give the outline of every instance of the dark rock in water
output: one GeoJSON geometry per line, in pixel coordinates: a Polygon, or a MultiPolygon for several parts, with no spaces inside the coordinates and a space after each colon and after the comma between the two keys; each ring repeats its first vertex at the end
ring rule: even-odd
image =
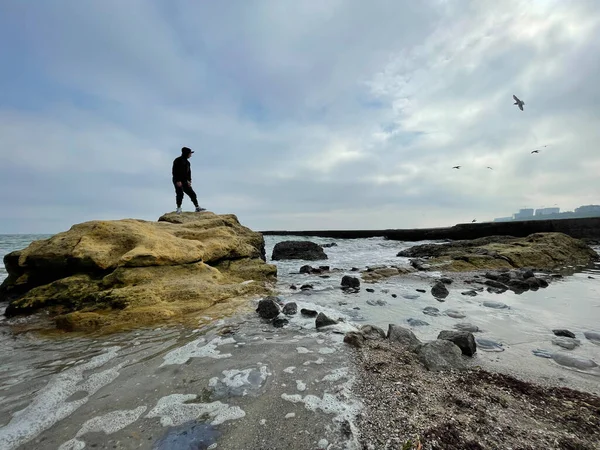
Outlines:
{"type": "Polygon", "coordinates": [[[338,244],[334,242],[332,243],[321,244],[322,249],[323,248],[327,248],[334,247],[338,245],[338,244]]]}
{"type": "Polygon", "coordinates": [[[267,297],[260,300],[256,309],[256,313],[257,312],[261,318],[268,319],[272,319],[278,316],[280,312],[280,307],[274,297],[267,297]]]}
{"type": "Polygon", "coordinates": [[[600,334],[599,332],[589,331],[588,332],[584,332],[584,336],[593,343],[596,344],[600,345],[600,334]]]}
{"type": "Polygon", "coordinates": [[[522,278],[525,280],[530,278],[535,277],[535,275],[533,271],[531,270],[524,270],[522,274],[522,278]]]}
{"type": "Polygon", "coordinates": [[[518,280],[511,280],[508,284],[509,289],[516,293],[516,294],[520,294],[528,290],[529,290],[530,287],[528,283],[524,281],[518,280]]]}
{"type": "Polygon", "coordinates": [[[596,278],[592,276],[588,276],[588,279],[594,279],[596,278]]]}
{"type": "MultiPolygon", "coordinates": [[[[423,260],[416,258],[418,259],[411,259],[409,260],[409,264],[416,269],[420,271],[425,271],[428,267],[427,263],[426,265],[423,260]]],[[[401,256],[399,253],[397,256],[401,256]]]]}
{"type": "Polygon", "coordinates": [[[575,348],[580,345],[580,341],[577,339],[562,336],[560,337],[554,337],[552,340],[552,344],[556,345],[569,350],[573,350],[575,348]]]}
{"type": "Polygon", "coordinates": [[[433,307],[426,307],[423,309],[423,313],[427,315],[434,316],[439,316],[440,314],[439,310],[437,308],[433,307]]]}
{"type": "Polygon", "coordinates": [[[478,347],[479,348],[484,351],[493,352],[501,352],[505,350],[501,344],[491,340],[482,338],[475,338],[476,343],[478,347]]]}
{"type": "Polygon", "coordinates": [[[326,279],[330,278],[330,275],[319,275],[320,278],[326,279]]]}
{"type": "Polygon", "coordinates": [[[499,275],[499,274],[494,273],[490,272],[486,272],[484,275],[484,277],[490,280],[497,281],[498,281],[499,275]]]}
{"type": "Polygon", "coordinates": [[[497,280],[495,280],[505,284],[509,283],[511,281],[511,277],[510,274],[506,273],[503,273],[499,275],[497,280]]]}
{"type": "Polygon", "coordinates": [[[408,320],[407,318],[407,323],[411,326],[415,327],[422,326],[427,326],[430,324],[426,322],[419,319],[409,318],[408,320]]]}
{"type": "Polygon", "coordinates": [[[297,287],[295,285],[291,285],[290,288],[292,290],[297,290],[297,287]]]}
{"type": "Polygon", "coordinates": [[[365,338],[371,340],[384,339],[386,338],[386,334],[384,330],[376,326],[367,324],[368,325],[363,325],[360,329],[360,331],[365,338]]]}
{"type": "Polygon", "coordinates": [[[370,288],[366,288],[365,290],[370,293],[374,293],[375,291],[374,289],[370,288]]]}
{"type": "Polygon", "coordinates": [[[363,346],[365,342],[365,337],[362,333],[356,332],[349,332],[345,334],[343,341],[348,344],[355,347],[359,348],[363,346]]]}
{"type": "Polygon", "coordinates": [[[180,426],[168,428],[166,433],[159,439],[154,444],[152,448],[155,450],[204,450],[212,447],[217,441],[221,434],[216,428],[209,424],[192,421],[180,426]]]}
{"type": "Polygon", "coordinates": [[[360,269],[356,267],[352,267],[351,270],[353,272],[359,271],[360,269]]]}
{"type": "Polygon", "coordinates": [[[311,290],[313,289],[313,285],[311,284],[305,284],[300,287],[301,290],[311,290]]]}
{"type": "Polygon", "coordinates": [[[474,355],[477,348],[474,336],[471,332],[461,331],[451,331],[445,330],[440,332],[437,339],[451,341],[461,349],[462,354],[470,357],[474,355]]]}
{"type": "Polygon", "coordinates": [[[283,308],[283,314],[288,315],[293,315],[297,314],[297,305],[295,302],[291,302],[286,304],[285,304],[283,308]]]}
{"type": "Polygon", "coordinates": [[[476,291],[474,290],[470,290],[461,293],[462,295],[469,296],[473,297],[478,295],[476,291]]]}
{"type": "Polygon", "coordinates": [[[557,278],[558,279],[563,278],[563,275],[555,273],[556,274],[553,274],[549,275],[553,278],[557,278]]]}
{"type": "Polygon", "coordinates": [[[411,300],[418,299],[420,296],[416,294],[402,294],[402,296],[403,298],[411,300]]]}
{"type": "Polygon", "coordinates": [[[288,319],[284,318],[274,318],[272,322],[273,326],[277,328],[281,328],[289,323],[288,319]]]}
{"type": "Polygon", "coordinates": [[[575,338],[576,337],[574,333],[568,330],[564,329],[553,329],[552,332],[557,336],[562,336],[571,338],[575,338]]]}
{"type": "Polygon", "coordinates": [[[320,267],[319,265],[319,270],[324,271],[330,271],[330,266],[328,265],[321,265],[320,267]]]}
{"type": "Polygon", "coordinates": [[[383,290],[382,288],[380,292],[385,294],[389,293],[389,289],[385,288],[383,290]]]}
{"type": "Polygon", "coordinates": [[[508,287],[504,284],[498,281],[490,280],[486,280],[484,284],[491,287],[498,289],[504,290],[504,291],[508,290],[508,287]]]}
{"type": "Polygon", "coordinates": [[[423,363],[428,370],[435,371],[439,371],[460,368],[463,366],[461,349],[452,342],[440,339],[427,343],[421,346],[418,351],[419,360],[423,363]]]}
{"type": "Polygon", "coordinates": [[[445,277],[443,277],[438,280],[444,284],[449,285],[453,283],[453,280],[449,278],[445,277]]]}
{"type": "Polygon", "coordinates": [[[596,368],[599,365],[594,361],[584,357],[574,355],[569,353],[561,352],[557,352],[552,354],[552,359],[559,364],[568,367],[570,367],[581,370],[587,370],[596,368]]]}
{"type": "Polygon", "coordinates": [[[424,289],[416,289],[416,291],[422,293],[426,293],[426,290],[424,289]]]}
{"type": "Polygon", "coordinates": [[[433,286],[431,290],[431,294],[437,299],[444,299],[449,295],[449,291],[448,290],[444,284],[440,282],[438,282],[433,286]]]}
{"type": "Polygon", "coordinates": [[[317,317],[318,313],[317,311],[303,308],[300,311],[301,315],[309,317],[317,317]]]}
{"type": "Polygon", "coordinates": [[[360,286],[360,280],[356,277],[346,275],[342,278],[341,282],[341,286],[344,287],[355,288],[359,288],[360,286]]]}
{"type": "Polygon", "coordinates": [[[317,317],[316,316],[315,324],[316,328],[319,328],[331,325],[333,325],[339,323],[335,320],[330,318],[323,313],[319,313],[317,317]]]}
{"type": "Polygon", "coordinates": [[[540,284],[538,279],[534,277],[530,277],[525,280],[525,281],[529,286],[530,289],[534,291],[536,291],[540,288],[540,284]]]}
{"type": "Polygon", "coordinates": [[[414,351],[419,348],[421,344],[420,340],[416,337],[412,331],[399,325],[389,324],[388,330],[387,337],[391,342],[395,342],[407,347],[412,351],[414,351]]]}
{"type": "Polygon", "coordinates": [[[286,241],[278,243],[274,246],[271,259],[275,261],[280,260],[302,259],[303,260],[319,260],[328,259],[321,246],[315,243],[308,241],[286,241]]]}
{"type": "Polygon", "coordinates": [[[367,300],[366,304],[373,306],[384,306],[388,303],[386,301],[379,299],[377,300],[367,300]]]}
{"type": "Polygon", "coordinates": [[[507,291],[505,290],[507,289],[503,289],[492,287],[488,287],[487,290],[487,292],[494,294],[501,294],[507,291]]]}
{"type": "Polygon", "coordinates": [[[533,351],[531,352],[536,356],[549,359],[552,359],[553,352],[549,351],[550,350],[538,349],[531,350],[533,351]]]}
{"type": "Polygon", "coordinates": [[[472,324],[468,323],[459,323],[454,325],[454,328],[458,329],[460,331],[465,331],[473,333],[476,332],[480,331],[478,327],[472,324]]]}
{"type": "Polygon", "coordinates": [[[549,287],[547,286],[549,285],[548,283],[545,279],[541,278],[536,278],[540,287],[543,288],[549,287]]]}
{"type": "Polygon", "coordinates": [[[464,318],[467,316],[461,312],[457,310],[451,309],[449,309],[444,312],[445,314],[446,315],[453,318],[457,318],[459,319],[464,318]]]}
{"type": "Polygon", "coordinates": [[[299,272],[301,274],[309,274],[313,271],[313,267],[309,265],[302,265],[304,266],[300,267],[299,272]]]}
{"type": "Polygon", "coordinates": [[[496,309],[507,309],[510,307],[504,303],[500,302],[492,301],[484,301],[483,304],[483,306],[496,309]]]}
{"type": "Polygon", "coordinates": [[[392,294],[390,295],[394,298],[397,298],[397,294],[392,294]]]}

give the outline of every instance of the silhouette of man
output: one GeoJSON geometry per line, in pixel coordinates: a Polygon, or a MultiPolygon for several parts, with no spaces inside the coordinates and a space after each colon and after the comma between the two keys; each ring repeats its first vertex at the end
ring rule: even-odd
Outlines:
{"type": "Polygon", "coordinates": [[[172,172],[172,179],[176,192],[176,203],[177,207],[176,211],[179,215],[182,211],[181,207],[184,193],[188,195],[195,207],[195,211],[199,212],[207,210],[199,206],[196,193],[194,191],[191,185],[191,166],[189,159],[194,152],[189,147],[184,147],[180,150],[182,154],[173,161],[172,172]]]}

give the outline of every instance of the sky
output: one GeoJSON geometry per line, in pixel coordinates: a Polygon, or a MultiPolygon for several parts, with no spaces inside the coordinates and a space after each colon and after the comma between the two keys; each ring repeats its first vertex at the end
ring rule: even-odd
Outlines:
{"type": "MultiPolygon", "coordinates": [[[[596,0],[372,0],[232,0],[225,2],[186,0],[58,0],[43,2],[1,1],[0,12],[0,233],[56,233],[87,220],[133,218],[152,220],[176,208],[170,169],[182,146],[192,147],[192,182],[202,206],[218,214],[234,213],[244,225],[256,230],[377,229],[444,226],[510,215],[520,208],[559,206],[563,210],[600,202],[600,12],[596,0]],[[513,103],[513,93],[526,103],[522,112],[513,103]]],[[[184,210],[194,210],[190,199],[184,198],[184,210]]]]}

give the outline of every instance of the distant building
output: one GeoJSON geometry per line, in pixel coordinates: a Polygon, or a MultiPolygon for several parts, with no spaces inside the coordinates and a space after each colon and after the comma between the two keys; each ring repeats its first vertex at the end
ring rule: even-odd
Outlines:
{"type": "Polygon", "coordinates": [[[507,216],[509,217],[504,217],[496,218],[495,217],[494,222],[509,222],[513,220],[513,217],[511,216],[507,216]]]}
{"type": "Polygon", "coordinates": [[[600,214],[600,205],[584,205],[586,206],[581,206],[575,209],[575,213],[580,214],[591,214],[596,215],[600,214]]]}
{"type": "Polygon", "coordinates": [[[534,215],[534,209],[532,208],[526,208],[524,209],[520,209],[519,212],[514,214],[513,217],[514,220],[526,220],[532,218],[534,215]]]}
{"type": "Polygon", "coordinates": [[[550,207],[548,208],[544,208],[536,209],[535,212],[535,216],[542,216],[554,214],[559,214],[560,212],[560,208],[556,207],[550,207]]]}
{"type": "Polygon", "coordinates": [[[560,212],[560,208],[556,207],[546,208],[539,208],[535,210],[530,208],[521,209],[510,217],[505,217],[495,218],[494,222],[522,221],[537,220],[545,220],[562,219],[577,218],[600,217],[600,205],[584,205],[577,208],[573,211],[560,212]]]}

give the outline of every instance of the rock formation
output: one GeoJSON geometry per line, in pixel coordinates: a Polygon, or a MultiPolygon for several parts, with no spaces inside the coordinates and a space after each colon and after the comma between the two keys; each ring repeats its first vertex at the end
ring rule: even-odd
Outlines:
{"type": "Polygon", "coordinates": [[[69,331],[99,329],[110,331],[153,324],[169,320],[182,321],[207,308],[254,295],[267,295],[276,276],[276,267],[265,263],[264,239],[261,234],[241,225],[235,215],[220,215],[205,213],[164,214],[157,222],[131,219],[108,221],[91,221],[75,225],[69,230],[32,243],[27,248],[7,254],[4,259],[8,277],[0,287],[0,301],[10,301],[5,313],[8,317],[46,309],[54,319],[58,327],[69,331]]]}

